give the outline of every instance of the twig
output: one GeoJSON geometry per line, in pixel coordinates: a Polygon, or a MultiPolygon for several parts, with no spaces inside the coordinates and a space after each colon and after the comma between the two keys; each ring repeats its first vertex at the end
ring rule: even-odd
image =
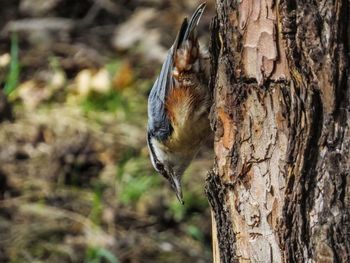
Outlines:
{"type": "Polygon", "coordinates": [[[54,30],[52,31],[61,30],[69,30],[73,29],[75,21],[71,19],[53,17],[51,18],[41,18],[23,19],[14,21],[10,21],[4,28],[1,32],[1,34],[6,34],[10,32],[31,31],[54,30]]]}

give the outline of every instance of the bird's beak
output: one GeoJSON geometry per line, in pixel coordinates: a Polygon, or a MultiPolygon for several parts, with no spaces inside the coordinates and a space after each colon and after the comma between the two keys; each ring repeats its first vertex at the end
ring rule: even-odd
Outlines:
{"type": "Polygon", "coordinates": [[[173,185],[173,189],[175,192],[176,196],[181,204],[184,205],[182,190],[180,181],[176,176],[172,176],[171,179],[173,182],[172,187],[173,185]]]}

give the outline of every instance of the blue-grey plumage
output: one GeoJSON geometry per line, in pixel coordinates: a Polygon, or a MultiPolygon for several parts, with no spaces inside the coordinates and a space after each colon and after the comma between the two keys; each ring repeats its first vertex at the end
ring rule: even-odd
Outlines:
{"type": "Polygon", "coordinates": [[[164,62],[159,76],[155,82],[150,93],[148,101],[148,130],[147,141],[152,163],[155,169],[161,174],[168,179],[180,202],[182,202],[181,177],[187,167],[198,151],[199,147],[210,132],[208,116],[209,110],[211,103],[211,96],[208,86],[208,55],[198,43],[196,28],[205,8],[205,3],[202,3],[195,11],[189,21],[184,20],[174,43],[170,49],[164,62]]]}
{"type": "Polygon", "coordinates": [[[171,132],[171,128],[170,121],[166,115],[165,104],[166,97],[171,80],[171,75],[170,75],[172,60],[172,56],[171,52],[169,52],[163,65],[161,71],[160,75],[155,82],[151,91],[149,95],[148,102],[148,131],[151,135],[159,140],[165,140],[171,132]]]}

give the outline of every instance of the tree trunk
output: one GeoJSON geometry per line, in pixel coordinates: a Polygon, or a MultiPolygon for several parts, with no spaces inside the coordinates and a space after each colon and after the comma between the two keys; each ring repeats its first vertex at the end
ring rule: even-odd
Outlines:
{"type": "Polygon", "coordinates": [[[215,135],[215,150],[216,158],[214,168],[208,176],[206,190],[213,214],[213,232],[214,262],[350,262],[350,88],[349,65],[350,7],[348,0],[320,1],[282,0],[253,0],[227,1],[217,0],[217,16],[212,23],[212,39],[211,43],[212,67],[211,85],[214,90],[215,103],[212,110],[211,120],[215,135]]]}

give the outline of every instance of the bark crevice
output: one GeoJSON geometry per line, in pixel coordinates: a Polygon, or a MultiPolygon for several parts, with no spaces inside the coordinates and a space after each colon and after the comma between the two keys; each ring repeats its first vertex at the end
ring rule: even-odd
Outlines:
{"type": "Polygon", "coordinates": [[[226,195],[228,191],[227,187],[222,182],[219,175],[218,176],[217,171],[218,170],[214,169],[209,172],[206,182],[206,194],[213,212],[216,224],[218,243],[219,241],[219,249],[220,259],[222,263],[231,263],[238,262],[236,255],[235,257],[236,251],[235,242],[236,238],[232,228],[232,224],[229,209],[225,203],[226,195]]]}

